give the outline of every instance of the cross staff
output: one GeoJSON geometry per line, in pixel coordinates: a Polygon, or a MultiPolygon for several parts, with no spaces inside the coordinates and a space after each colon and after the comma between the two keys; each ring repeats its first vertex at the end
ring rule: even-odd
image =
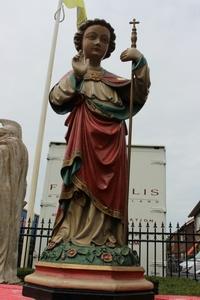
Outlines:
{"type": "MultiPolygon", "coordinates": [[[[134,81],[133,64],[133,60],[132,62],[131,75],[131,79],[130,98],[129,119],[129,126],[128,145],[128,180],[127,193],[127,197],[125,206],[125,210],[124,229],[124,235],[126,243],[128,244],[128,209],[129,193],[130,173],[131,152],[132,129],[132,122],[133,106],[134,86],[134,81]]],[[[137,24],[141,23],[134,18],[129,24],[133,24],[131,36],[131,48],[136,48],[137,37],[137,33],[136,24],[137,24]]]]}
{"type": "Polygon", "coordinates": [[[131,41],[132,42],[131,45],[132,48],[136,48],[137,37],[137,33],[136,24],[138,24],[141,22],[137,21],[136,20],[134,17],[133,21],[129,22],[129,24],[133,24],[132,30],[131,41]]]}

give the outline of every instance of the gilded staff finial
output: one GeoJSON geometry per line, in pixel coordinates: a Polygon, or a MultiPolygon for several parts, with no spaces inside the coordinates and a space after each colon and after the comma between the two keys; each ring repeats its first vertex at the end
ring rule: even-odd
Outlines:
{"type": "Polygon", "coordinates": [[[137,22],[135,18],[130,22],[129,23],[129,24],[133,24],[131,38],[131,46],[132,48],[136,48],[137,37],[137,33],[136,24],[137,24],[141,23],[138,21],[137,22]]]}

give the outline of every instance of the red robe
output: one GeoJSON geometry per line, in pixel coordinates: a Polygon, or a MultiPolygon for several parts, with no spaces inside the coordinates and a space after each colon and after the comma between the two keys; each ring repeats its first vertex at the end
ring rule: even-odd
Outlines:
{"type": "MultiPolygon", "coordinates": [[[[120,96],[123,103],[123,110],[116,108],[116,112],[108,112],[107,107],[97,107],[97,113],[93,108],[92,111],[85,101],[84,96],[77,92],[72,101],[60,106],[51,103],[54,110],[58,113],[64,113],[71,110],[71,112],[65,123],[68,128],[66,139],[67,146],[63,166],[61,172],[64,182],[60,200],[72,200],[75,191],[82,191],[93,201],[94,205],[104,213],[119,219],[123,219],[125,203],[127,196],[127,188],[128,184],[127,173],[127,162],[126,143],[125,139],[126,133],[126,127],[123,119],[127,118],[129,99],[130,81],[105,71],[101,81],[107,85],[115,89],[120,96]]],[[[135,114],[144,105],[140,102],[134,104],[135,114]]]]}

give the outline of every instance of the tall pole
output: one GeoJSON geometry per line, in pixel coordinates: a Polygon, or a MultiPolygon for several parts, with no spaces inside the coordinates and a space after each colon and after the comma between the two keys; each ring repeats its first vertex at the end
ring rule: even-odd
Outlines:
{"type": "MultiPolygon", "coordinates": [[[[131,80],[130,97],[129,116],[129,122],[128,141],[128,177],[127,196],[125,208],[124,228],[124,233],[126,244],[128,244],[128,209],[129,195],[130,175],[131,155],[132,135],[132,122],[133,108],[134,88],[134,77],[133,66],[133,62],[132,60],[131,71],[131,80]]],[[[131,38],[131,48],[136,48],[137,36],[136,24],[139,24],[139,22],[134,19],[128,24],[133,24],[131,38]]]]}
{"type": "MultiPolygon", "coordinates": [[[[43,141],[45,126],[46,117],[48,104],[48,97],[51,83],[52,73],[54,62],[56,46],[57,39],[60,20],[61,9],[63,0],[58,0],[58,4],[56,13],[55,18],[55,22],[50,53],[45,86],[44,90],[42,106],[40,118],[36,145],[35,152],[33,167],[31,180],[30,193],[28,204],[26,223],[28,224],[29,218],[32,222],[34,215],[34,210],[37,187],[39,171],[41,156],[43,141]]],[[[27,264],[28,254],[25,260],[25,252],[28,253],[29,251],[29,243],[26,237],[23,242],[23,246],[21,260],[21,267],[27,264]]]]}

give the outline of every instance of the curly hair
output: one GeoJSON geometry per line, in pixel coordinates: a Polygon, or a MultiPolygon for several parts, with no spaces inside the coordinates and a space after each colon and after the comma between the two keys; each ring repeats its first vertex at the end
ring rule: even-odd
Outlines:
{"type": "Polygon", "coordinates": [[[108,49],[104,58],[108,58],[115,49],[115,43],[116,35],[115,35],[113,27],[107,22],[103,19],[95,19],[93,20],[88,20],[83,23],[79,28],[74,37],[74,42],[76,50],[78,51],[82,49],[82,42],[84,33],[87,28],[94,25],[100,25],[105,27],[109,30],[110,34],[110,40],[109,44],[108,49]]]}

